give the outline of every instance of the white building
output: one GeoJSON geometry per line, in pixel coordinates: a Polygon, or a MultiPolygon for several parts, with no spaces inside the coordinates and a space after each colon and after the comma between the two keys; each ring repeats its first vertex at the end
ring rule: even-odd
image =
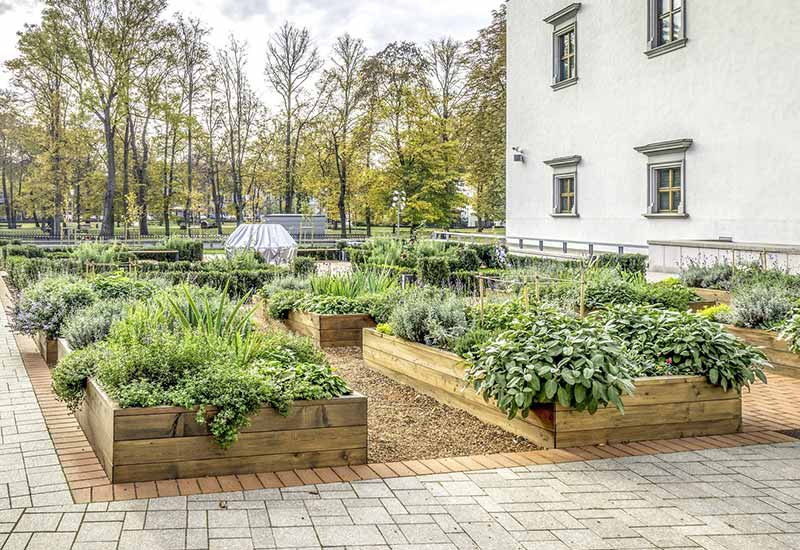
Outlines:
{"type": "Polygon", "coordinates": [[[522,151],[523,162],[510,149],[507,170],[507,234],[512,236],[638,244],[653,240],[732,238],[738,242],[800,243],[800,0],[590,0],[571,4],[562,0],[508,0],[508,146],[522,151]]]}

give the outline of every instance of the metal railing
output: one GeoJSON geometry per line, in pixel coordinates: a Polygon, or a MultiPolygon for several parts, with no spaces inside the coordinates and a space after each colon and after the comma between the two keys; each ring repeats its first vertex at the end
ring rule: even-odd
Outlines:
{"type": "Polygon", "coordinates": [[[590,241],[533,237],[524,237],[501,235],[494,235],[475,233],[441,232],[432,232],[432,239],[439,240],[476,243],[481,241],[485,242],[498,241],[507,246],[511,252],[532,253],[542,255],[555,255],[569,258],[571,254],[577,257],[594,256],[598,253],[616,253],[620,255],[633,251],[647,255],[648,247],[644,245],[590,241]]]}

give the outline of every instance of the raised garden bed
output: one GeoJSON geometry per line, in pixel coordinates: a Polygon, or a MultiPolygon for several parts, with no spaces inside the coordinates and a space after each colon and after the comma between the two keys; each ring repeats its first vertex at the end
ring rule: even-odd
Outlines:
{"type": "Polygon", "coordinates": [[[729,291],[704,288],[691,288],[703,301],[710,302],[715,302],[711,305],[722,304],[731,304],[731,295],[729,291]]]}
{"type": "Polygon", "coordinates": [[[636,379],[636,395],[624,397],[625,415],[611,407],[598,410],[595,415],[554,404],[537,404],[526,418],[518,417],[510,421],[493,403],[486,401],[464,382],[465,367],[461,358],[454,354],[366,329],[363,338],[363,357],[368,366],[443,403],[463,410],[484,421],[521,436],[544,448],[558,448],[619,442],[735,433],[741,428],[741,394],[711,385],[703,376],[674,376],[636,379]]]}
{"type": "Polygon", "coordinates": [[[789,350],[787,342],[778,338],[778,333],[766,330],[743,328],[727,325],[725,328],[740,339],[749,344],[760,348],[766,355],[773,368],[773,373],[794,378],[800,378],[800,355],[789,350]]]}
{"type": "Polygon", "coordinates": [[[710,307],[717,305],[717,301],[713,300],[701,299],[693,302],[689,302],[688,309],[693,312],[698,312],[710,307]]]}
{"type": "Polygon", "coordinates": [[[284,322],[287,327],[294,332],[310,338],[319,344],[321,348],[344,347],[362,347],[362,329],[367,328],[372,328],[377,325],[369,314],[327,315],[297,311],[292,311],[284,322]]]}
{"type": "MultiPolygon", "coordinates": [[[[86,397],[76,417],[111,482],[118,483],[239,474],[361,464],[367,462],[367,399],[357,394],[329,400],[294,401],[288,416],[282,416],[270,407],[263,408],[251,420],[251,425],[241,431],[238,441],[228,450],[221,449],[208,433],[207,424],[196,422],[196,412],[178,407],[119,408],[91,378],[86,389],[86,397]]],[[[209,408],[207,416],[214,415],[214,408],[209,408]]]]}
{"type": "Polygon", "coordinates": [[[46,333],[41,331],[36,334],[34,339],[41,356],[49,367],[54,367],[57,363],[59,359],[58,344],[58,339],[48,337],[46,333]]]}

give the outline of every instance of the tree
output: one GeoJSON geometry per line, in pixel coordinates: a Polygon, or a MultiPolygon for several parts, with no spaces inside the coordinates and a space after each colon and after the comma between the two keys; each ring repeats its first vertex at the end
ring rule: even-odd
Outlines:
{"type": "Polygon", "coordinates": [[[348,171],[356,151],[356,145],[353,140],[354,127],[358,123],[366,96],[364,85],[361,79],[366,57],[366,50],[362,40],[352,38],[348,33],[336,39],[331,60],[332,68],[325,74],[331,85],[331,96],[330,108],[333,113],[333,127],[330,133],[333,152],[339,184],[337,205],[339,213],[339,220],[342,238],[347,238],[346,220],[346,198],[348,190],[348,171]]]}
{"type": "Polygon", "coordinates": [[[478,218],[478,226],[481,231],[485,221],[504,219],[505,213],[506,95],[506,5],[493,12],[493,21],[489,26],[479,31],[478,37],[468,42],[467,51],[469,67],[468,82],[468,95],[465,106],[464,157],[468,182],[473,188],[472,204],[478,218]]]}
{"type": "Polygon", "coordinates": [[[184,211],[184,220],[188,231],[191,226],[192,197],[194,192],[193,185],[193,127],[196,122],[194,118],[194,104],[198,91],[198,84],[204,65],[209,55],[205,39],[209,31],[195,19],[185,20],[178,14],[176,26],[181,63],[180,68],[180,80],[188,110],[186,123],[187,137],[187,186],[186,201],[184,211]]]}
{"type": "Polygon", "coordinates": [[[114,234],[114,203],[117,182],[116,145],[115,139],[118,125],[125,115],[130,87],[157,54],[157,49],[148,46],[153,42],[157,42],[162,33],[162,26],[159,19],[166,6],[166,0],[118,0],[112,3],[105,0],[48,0],[45,15],[59,22],[70,39],[69,47],[63,49],[76,73],[69,75],[68,81],[95,114],[103,129],[106,153],[106,181],[100,237],[111,238],[114,234]]]}
{"type": "Polygon", "coordinates": [[[223,123],[227,153],[229,158],[233,200],[237,225],[244,222],[243,170],[246,152],[253,132],[258,112],[258,102],[247,80],[246,73],[246,44],[237,41],[231,36],[226,48],[219,52],[215,69],[221,76],[220,83],[222,90],[223,112],[223,123]]]}
{"type": "Polygon", "coordinates": [[[291,212],[295,196],[295,172],[297,164],[297,151],[299,147],[301,134],[305,126],[312,117],[319,103],[319,94],[316,101],[309,101],[304,95],[306,85],[311,78],[323,65],[317,49],[313,45],[307,28],[299,29],[286,22],[270,39],[267,49],[267,58],[266,73],[267,79],[281,98],[284,136],[284,169],[285,187],[284,212],[291,212]]]}

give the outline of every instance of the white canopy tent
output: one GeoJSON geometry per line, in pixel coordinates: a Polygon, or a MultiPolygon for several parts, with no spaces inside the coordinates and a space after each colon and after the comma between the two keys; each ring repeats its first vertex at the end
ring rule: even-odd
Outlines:
{"type": "Polygon", "coordinates": [[[231,257],[236,251],[252,250],[260,253],[269,264],[278,265],[291,263],[296,256],[298,246],[296,242],[282,225],[272,224],[242,224],[229,236],[225,243],[226,256],[231,257]]]}

